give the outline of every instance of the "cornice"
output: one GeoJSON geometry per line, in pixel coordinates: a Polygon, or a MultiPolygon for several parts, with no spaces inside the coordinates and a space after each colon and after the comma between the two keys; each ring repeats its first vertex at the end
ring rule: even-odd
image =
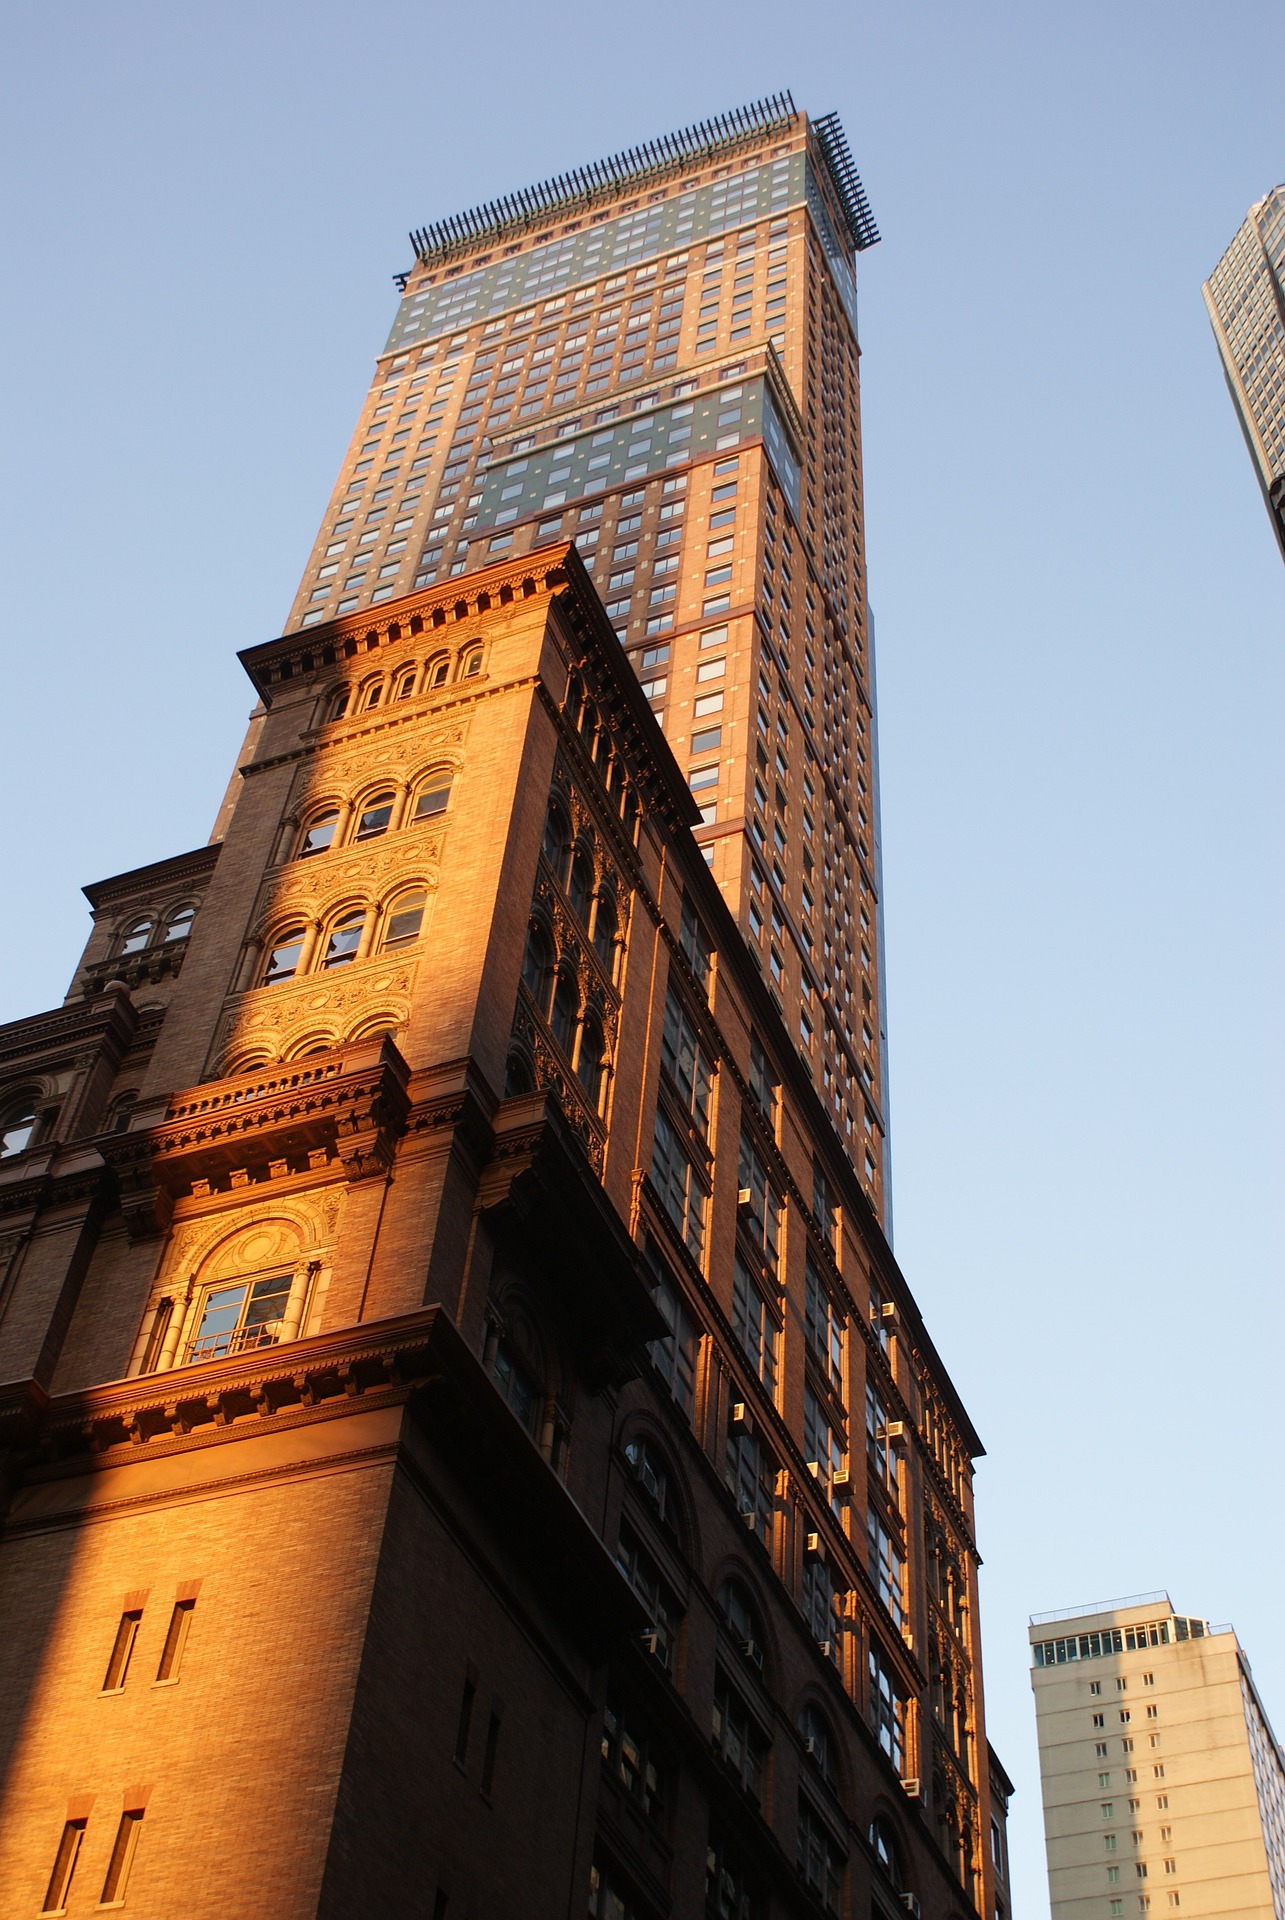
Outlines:
{"type": "Polygon", "coordinates": [[[81,890],[96,910],[118,899],[123,900],[141,892],[152,891],[170,881],[190,880],[213,871],[222,850],[222,841],[212,843],[149,865],[85,885],[81,890]]]}

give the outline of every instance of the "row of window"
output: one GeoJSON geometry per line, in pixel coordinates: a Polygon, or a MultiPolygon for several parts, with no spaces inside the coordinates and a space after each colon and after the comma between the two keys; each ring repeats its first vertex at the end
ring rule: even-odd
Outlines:
{"type": "Polygon", "coordinates": [[[113,949],[116,955],[123,956],[141,953],[153,946],[186,940],[190,935],[197,910],[194,903],[181,903],[162,915],[148,914],[131,919],[117,933],[113,949]]]}
{"type": "Polygon", "coordinates": [[[326,724],[353,717],[452,683],[477,677],[482,671],[483,649],[478,646],[466,650],[456,657],[443,653],[434,655],[422,663],[410,663],[390,673],[381,673],[337,690],[331,695],[325,711],[326,724]]]}
{"type": "Polygon", "coordinates": [[[294,858],[312,857],[342,845],[360,844],[382,837],[385,833],[436,819],[449,809],[454,777],[449,769],[437,769],[422,777],[404,793],[392,787],[380,787],[353,807],[329,801],[308,813],[301,824],[293,850],[294,858]]]}
{"type": "Polygon", "coordinates": [[[291,924],[273,937],[257,984],[268,985],[279,984],[309,972],[335,970],[376,953],[394,953],[412,945],[419,939],[428,902],[427,889],[413,886],[396,895],[384,908],[359,907],[342,909],[318,930],[303,924],[291,924]]]}

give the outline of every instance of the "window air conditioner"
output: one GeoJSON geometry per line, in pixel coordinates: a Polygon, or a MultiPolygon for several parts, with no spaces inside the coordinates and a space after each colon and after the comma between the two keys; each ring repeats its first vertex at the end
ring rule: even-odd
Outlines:
{"type": "Polygon", "coordinates": [[[846,1497],[851,1490],[851,1475],[849,1470],[845,1468],[835,1471],[831,1476],[831,1488],[834,1495],[841,1498],[846,1497]]]}
{"type": "Polygon", "coordinates": [[[741,1210],[750,1210],[753,1206],[753,1190],[748,1188],[740,1188],[738,1192],[737,1205],[741,1210]]]}
{"type": "Polygon", "coordinates": [[[643,1461],[640,1466],[638,1476],[640,1483],[644,1489],[653,1500],[660,1500],[660,1484],[659,1479],[653,1467],[648,1462],[643,1461]]]}
{"type": "Polygon", "coordinates": [[[658,1657],[663,1649],[663,1636],[660,1629],[653,1627],[644,1631],[640,1637],[644,1651],[654,1657],[658,1657]]]}
{"type": "Polygon", "coordinates": [[[820,1532],[810,1531],[806,1534],[805,1543],[805,1558],[810,1561],[817,1562],[823,1561],[825,1557],[824,1546],[820,1532]]]}
{"type": "Polygon", "coordinates": [[[742,1401],[732,1403],[730,1414],[730,1424],[733,1429],[749,1433],[753,1432],[753,1424],[748,1404],[742,1401]]]}
{"type": "Polygon", "coordinates": [[[882,1302],[880,1308],[879,1318],[886,1322],[895,1322],[896,1312],[895,1304],[890,1302],[882,1302]]]}
{"type": "Polygon", "coordinates": [[[920,1799],[920,1781],[918,1777],[903,1778],[901,1784],[904,1792],[912,1799],[920,1799]]]}
{"type": "Polygon", "coordinates": [[[744,1657],[757,1667],[761,1669],[763,1662],[763,1654],[757,1643],[751,1637],[738,1642],[740,1650],[744,1657]]]}
{"type": "Polygon", "coordinates": [[[905,1437],[905,1423],[899,1420],[886,1422],[883,1428],[883,1436],[886,1441],[892,1442],[903,1441],[905,1437]]]}
{"type": "Polygon", "coordinates": [[[805,1755],[809,1758],[819,1761],[824,1758],[823,1746],[821,1741],[814,1737],[809,1737],[805,1740],[804,1747],[805,1755]]]}
{"type": "Polygon", "coordinates": [[[917,1895],[912,1892],[904,1892],[899,1895],[900,1902],[906,1910],[918,1919],[921,1914],[921,1906],[917,1895]]]}

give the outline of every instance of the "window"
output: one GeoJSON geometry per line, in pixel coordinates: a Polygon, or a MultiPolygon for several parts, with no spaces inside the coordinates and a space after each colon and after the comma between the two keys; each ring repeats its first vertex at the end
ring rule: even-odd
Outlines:
{"type": "Polygon", "coordinates": [[[904,1761],[905,1705],[890,1661],[872,1639],[869,1650],[868,1661],[870,1723],[881,1746],[900,1775],[904,1761]]]}
{"type": "Polygon", "coordinates": [[[358,817],[354,840],[359,842],[380,836],[388,830],[395,799],[393,792],[382,792],[368,801],[358,817]]]}
{"type": "Polygon", "coordinates": [[[720,1670],[716,1674],[711,1726],[713,1743],[726,1765],[746,1792],[757,1802],[761,1796],[767,1742],[742,1698],[720,1670]]]}
{"type": "Polygon", "coordinates": [[[544,1398],[541,1384],[524,1356],[520,1355],[512,1343],[501,1336],[497,1339],[491,1365],[492,1377],[502,1396],[519,1422],[533,1439],[538,1439],[544,1398]]]}
{"type": "Polygon", "coordinates": [[[679,1288],[662,1263],[653,1243],[649,1240],[647,1250],[648,1262],[655,1277],[654,1302],[670,1331],[649,1344],[650,1359],[689,1419],[694,1411],[697,1346],[696,1330],[679,1288]]]}
{"type": "Polygon", "coordinates": [[[179,907],[170,914],[164,937],[166,942],[185,940],[189,937],[195,917],[196,910],[193,905],[179,907]]]}
{"type": "Polygon", "coordinates": [[[816,1359],[826,1380],[837,1389],[842,1386],[843,1322],[809,1249],[806,1258],[805,1287],[805,1326],[809,1348],[816,1359]]]}
{"type": "Polygon", "coordinates": [[[444,812],[449,807],[453,778],[449,771],[440,771],[429,775],[417,794],[412,815],[414,821],[432,818],[444,812]]]}
{"type": "Polygon", "coordinates": [[[419,938],[427,902],[427,892],[422,888],[399,896],[393,904],[387,917],[382,945],[384,951],[393,950],[413,943],[419,938]]]}
{"type": "Polygon", "coordinates": [[[594,872],[592,856],[584,846],[578,846],[573,854],[567,885],[568,895],[572,909],[580,920],[587,925],[594,884],[594,872]]]}
{"type": "Polygon", "coordinates": [[[61,1913],[65,1910],[87,1822],[84,1818],[67,1820],[62,1832],[41,1911],[46,1914],[61,1913]]]}
{"type": "Polygon", "coordinates": [[[680,927],[680,945],[702,988],[707,988],[712,958],[712,946],[690,899],[684,894],[680,927]]]}
{"type": "Polygon", "coordinates": [[[591,1008],[586,1011],[582,1021],[575,1065],[576,1076],[585,1092],[594,1111],[599,1113],[603,1112],[608,1069],[607,1050],[602,1021],[597,1012],[591,1008]]]}
{"type": "Polygon", "coordinates": [[[818,1708],[810,1703],[805,1705],[800,1714],[798,1724],[803,1741],[804,1758],[809,1765],[833,1792],[838,1790],[838,1780],[835,1762],[835,1745],[828,1723],[818,1708]]]}
{"type": "Polygon", "coordinates": [[[676,1092],[703,1132],[707,1130],[712,1075],[710,1062],[702,1046],[697,1027],[671,984],[666,999],[662,1035],[662,1061],[676,1092]]]}
{"type": "Polygon", "coordinates": [[[133,921],[123,930],[118,951],[122,956],[140,952],[147,946],[152,931],[153,923],[150,917],[133,921]]]}
{"type": "Polygon", "coordinates": [[[343,915],[332,924],[324,953],[323,968],[329,969],[349,964],[357,957],[366,920],[365,910],[354,910],[343,915]]]}
{"type": "Polygon", "coordinates": [[[298,970],[305,940],[305,929],[295,928],[283,933],[271,949],[263,977],[264,984],[276,984],[293,978],[298,970]]]}
{"type": "Polygon", "coordinates": [[[645,1608],[650,1623],[645,1638],[647,1649],[666,1671],[672,1671],[676,1646],[679,1606],[663,1579],[654,1561],[632,1530],[627,1524],[621,1526],[616,1558],[618,1567],[645,1608]]]}
{"type": "Polygon", "coordinates": [[[704,1197],[694,1168],[681,1141],[662,1110],[656,1112],[651,1178],[666,1214],[677,1229],[693,1258],[699,1260],[703,1249],[704,1217],[704,1197]]]}
{"type": "Polygon", "coordinates": [[[277,1343],[280,1337],[285,1310],[292,1284],[290,1273],[210,1289],[204,1297],[199,1324],[187,1357],[193,1363],[227,1356],[277,1343]]]}
{"type": "Polygon", "coordinates": [[[565,877],[570,851],[570,831],[565,814],[559,802],[555,799],[550,804],[546,818],[542,847],[543,856],[560,883],[565,877]]]}
{"type": "Polygon", "coordinates": [[[751,1095],[764,1118],[771,1122],[775,1114],[777,1083],[768,1056],[756,1036],[751,1034],[749,1083],[751,1095]]]}
{"type": "Polygon", "coordinates": [[[616,972],[618,917],[613,894],[605,887],[599,894],[594,915],[592,937],[594,948],[609,977],[614,981],[616,972]]]}
{"type": "Polygon", "coordinates": [[[144,1816],[143,1809],[130,1809],[122,1814],[117,1830],[100,1899],[100,1906],[120,1905],[124,1903],[128,1877],[144,1816]]]}
{"type": "Polygon", "coordinates": [[[548,1016],[553,968],[553,949],[549,936],[540,922],[534,921],[530,924],[523,961],[522,979],[541,1013],[548,1016]]]}
{"type": "Polygon", "coordinates": [[[839,1634],[838,1594],[832,1570],[821,1557],[815,1555],[805,1559],[801,1584],[801,1607],[813,1636],[826,1656],[837,1661],[839,1634]]]}
{"type": "Polygon", "coordinates": [[[14,1156],[24,1151],[31,1142],[35,1132],[37,1118],[34,1101],[28,1096],[22,1096],[10,1102],[0,1113],[0,1159],[14,1156]]]}
{"type": "Polygon", "coordinates": [[[756,1534],[765,1545],[770,1544],[775,1500],[775,1472],[762,1445],[754,1435],[743,1429],[735,1429],[729,1433],[724,1464],[724,1478],[736,1502],[738,1512],[748,1528],[756,1534]]]}
{"type": "Polygon", "coordinates": [[[774,1311],[738,1249],[734,1264],[733,1323],[735,1331],[756,1372],[770,1395],[775,1396],[777,1331],[774,1311]]]}
{"type": "Polygon", "coordinates": [[[579,989],[574,976],[568,969],[557,973],[549,1019],[555,1040],[568,1056],[572,1054],[579,1009],[579,989]]]}
{"type": "MultiPolygon", "coordinates": [[[[878,1482],[896,1498],[898,1491],[898,1482],[896,1453],[887,1436],[888,1418],[886,1411],[873,1386],[868,1383],[866,1391],[866,1436],[868,1464],[878,1482]]],[[[1100,1718],[1095,1716],[1095,1724],[1101,1724],[1100,1718]]]]}
{"type": "Polygon", "coordinates": [[[797,1845],[796,1859],[799,1870],[808,1886],[814,1890],[829,1911],[838,1911],[843,1876],[844,1856],[820,1816],[804,1796],[800,1794],[798,1806],[797,1845]]]}
{"type": "Polygon", "coordinates": [[[779,1248],[779,1226],[783,1203],[781,1195],[770,1180],[763,1158],[752,1138],[743,1130],[741,1134],[738,1165],[739,1221],[752,1243],[761,1250],[768,1272],[776,1273],[779,1248]]]}
{"type": "Polygon", "coordinates": [[[880,1597],[899,1628],[904,1622],[904,1597],[905,1557],[872,1507],[868,1513],[868,1539],[871,1575],[877,1585],[880,1597]]]}
{"type": "Polygon", "coordinates": [[[601,1753],[604,1766],[651,1822],[661,1828],[665,1823],[670,1802],[671,1770],[658,1755],[655,1744],[632,1710],[628,1712],[618,1703],[609,1700],[604,1713],[601,1753]]]}
{"type": "Polygon", "coordinates": [[[175,1602],[167,1632],[156,1677],[157,1684],[173,1683],[177,1681],[195,1606],[195,1599],[185,1599],[175,1602]]]}
{"type": "Polygon", "coordinates": [[[832,1505],[838,1510],[838,1495],[837,1478],[845,1468],[845,1453],[842,1435],[833,1425],[823,1404],[810,1385],[805,1385],[804,1416],[804,1449],[810,1470],[814,1472],[832,1505]]]}
{"type": "Polygon", "coordinates": [[[120,1618],[101,1689],[105,1693],[122,1691],[126,1682],[129,1666],[142,1617],[142,1608],[126,1610],[120,1618]]]}

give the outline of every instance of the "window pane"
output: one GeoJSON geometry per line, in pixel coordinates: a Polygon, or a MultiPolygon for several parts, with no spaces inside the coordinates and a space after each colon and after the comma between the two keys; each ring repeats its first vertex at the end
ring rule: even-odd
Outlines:
{"type": "Polygon", "coordinates": [[[355,838],[361,840],[380,835],[388,829],[395,797],[389,793],[378,796],[368,804],[359,817],[355,838]]]}
{"type": "Polygon", "coordinates": [[[323,965],[329,968],[346,964],[355,958],[365,923],[365,913],[354,913],[344,917],[334,925],[331,932],[323,965]]]}
{"type": "Polygon", "coordinates": [[[388,949],[411,943],[420,936],[427,895],[423,892],[401,897],[389,917],[383,946],[388,949]]]}
{"type": "Polygon", "coordinates": [[[300,848],[300,857],[306,857],[328,849],[332,844],[339,816],[338,809],[333,809],[317,816],[306,830],[300,848]]]}
{"type": "Polygon", "coordinates": [[[452,784],[451,775],[434,776],[420,793],[417,800],[414,815],[416,819],[428,818],[445,811],[449,804],[452,784]]]}
{"type": "Polygon", "coordinates": [[[289,933],[272,951],[264,977],[266,983],[274,983],[292,978],[297,970],[304,943],[303,929],[289,933]]]}

